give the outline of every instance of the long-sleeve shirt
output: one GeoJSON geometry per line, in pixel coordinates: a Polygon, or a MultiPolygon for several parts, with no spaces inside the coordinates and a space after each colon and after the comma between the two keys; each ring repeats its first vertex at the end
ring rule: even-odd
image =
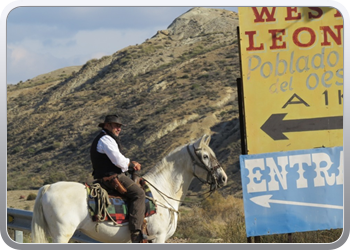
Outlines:
{"type": "Polygon", "coordinates": [[[103,135],[98,142],[97,146],[97,150],[99,153],[106,154],[109,158],[113,164],[120,168],[122,172],[126,172],[128,170],[129,162],[130,164],[130,159],[125,157],[120,151],[118,146],[116,142],[112,137],[108,135],[103,135]]]}

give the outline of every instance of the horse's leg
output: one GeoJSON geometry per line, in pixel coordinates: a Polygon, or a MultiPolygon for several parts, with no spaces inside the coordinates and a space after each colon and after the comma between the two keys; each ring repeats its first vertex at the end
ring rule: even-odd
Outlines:
{"type": "Polygon", "coordinates": [[[64,236],[65,235],[60,236],[56,236],[52,238],[52,242],[55,243],[68,243],[70,239],[73,235],[72,233],[72,235],[68,235],[64,236]]]}
{"type": "Polygon", "coordinates": [[[54,223],[51,225],[49,225],[50,231],[52,238],[52,242],[55,243],[68,243],[71,238],[75,232],[75,231],[77,227],[76,223],[71,224],[65,223],[64,224],[60,223],[54,223]]]}
{"type": "Polygon", "coordinates": [[[162,233],[164,234],[158,234],[156,238],[156,239],[153,240],[152,243],[165,243],[166,235],[166,233],[162,233]]]}
{"type": "Polygon", "coordinates": [[[173,227],[172,224],[173,220],[169,220],[168,213],[169,215],[169,210],[165,208],[159,207],[156,214],[155,214],[148,218],[148,231],[150,235],[156,235],[156,239],[151,242],[154,243],[165,243],[165,242],[169,237],[169,233],[171,236],[174,232],[176,227],[173,227]],[[171,223],[171,225],[168,224],[171,223]]]}

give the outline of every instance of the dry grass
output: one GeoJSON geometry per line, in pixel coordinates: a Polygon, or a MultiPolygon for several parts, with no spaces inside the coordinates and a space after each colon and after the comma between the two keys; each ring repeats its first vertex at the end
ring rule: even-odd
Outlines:
{"type": "Polygon", "coordinates": [[[35,200],[31,199],[28,200],[28,197],[35,195],[37,195],[38,190],[14,190],[12,191],[7,191],[7,207],[10,208],[32,211],[34,206],[35,200]]]}
{"type": "Polygon", "coordinates": [[[226,243],[235,242],[244,242],[245,235],[244,216],[243,203],[242,199],[235,198],[231,196],[224,197],[217,192],[205,200],[199,205],[190,207],[192,209],[181,208],[180,212],[181,212],[177,230],[174,237],[181,238],[186,238],[188,242],[195,243],[218,243],[222,242],[226,243]]]}

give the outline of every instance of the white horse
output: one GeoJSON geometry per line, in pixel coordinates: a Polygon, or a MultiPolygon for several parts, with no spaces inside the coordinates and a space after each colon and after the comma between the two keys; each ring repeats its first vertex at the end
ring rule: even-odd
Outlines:
{"type": "MultiPolygon", "coordinates": [[[[181,202],[185,197],[191,182],[195,177],[210,185],[212,190],[217,187],[221,187],[227,184],[227,175],[219,164],[213,151],[209,146],[210,136],[205,135],[201,138],[192,143],[177,148],[164,158],[154,167],[142,177],[147,181],[157,205],[157,213],[147,217],[148,233],[157,237],[151,242],[156,243],[163,243],[173,235],[177,227],[178,211],[181,202]]],[[[87,190],[84,184],[73,182],[58,182],[51,185],[46,185],[40,188],[35,202],[31,227],[32,241],[35,243],[43,243],[47,242],[46,235],[51,235],[53,243],[67,243],[76,231],[79,230],[97,241],[109,243],[124,243],[130,241],[130,235],[128,223],[116,225],[111,222],[100,222],[96,231],[97,222],[93,222],[88,210],[87,199],[87,190]]]]}

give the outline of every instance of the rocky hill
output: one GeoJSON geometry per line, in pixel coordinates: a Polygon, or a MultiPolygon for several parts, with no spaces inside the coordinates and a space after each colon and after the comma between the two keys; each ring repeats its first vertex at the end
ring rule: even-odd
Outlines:
{"type": "Polygon", "coordinates": [[[218,9],[194,8],[178,17],[166,30],[161,30],[141,44],[127,47],[109,56],[91,60],[80,66],[63,68],[7,87],[7,153],[8,161],[7,184],[8,190],[38,188],[44,184],[64,180],[83,182],[91,180],[91,165],[89,157],[89,149],[93,139],[99,131],[98,123],[102,122],[106,114],[119,114],[128,125],[122,132],[121,138],[125,154],[132,159],[137,159],[143,166],[143,172],[151,167],[177,146],[187,143],[205,133],[212,135],[211,145],[230,178],[229,185],[223,191],[231,194],[240,190],[238,159],[240,152],[240,142],[236,80],[239,76],[239,61],[236,28],[238,21],[238,13],[218,9]]]}

